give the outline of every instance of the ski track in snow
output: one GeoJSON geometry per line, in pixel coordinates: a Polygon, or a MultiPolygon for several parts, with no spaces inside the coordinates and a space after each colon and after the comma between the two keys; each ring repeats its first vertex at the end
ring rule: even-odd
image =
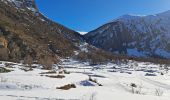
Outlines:
{"type": "Polygon", "coordinates": [[[147,78],[142,76],[139,77],[139,78],[144,81],[156,86],[159,87],[169,90],[170,90],[170,85],[163,83],[153,80],[147,78]]]}

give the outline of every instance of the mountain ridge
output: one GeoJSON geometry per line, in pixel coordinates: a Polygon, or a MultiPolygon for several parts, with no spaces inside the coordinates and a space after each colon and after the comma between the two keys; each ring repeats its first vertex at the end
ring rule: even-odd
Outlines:
{"type": "Polygon", "coordinates": [[[98,47],[110,52],[114,53],[125,54],[130,54],[130,56],[139,56],[148,57],[150,56],[155,57],[166,58],[170,58],[169,47],[170,43],[169,38],[170,40],[170,24],[169,26],[170,20],[170,11],[165,12],[154,15],[142,16],[135,16],[125,15],[105,24],[97,29],[92,31],[85,35],[86,41],[91,44],[98,47]],[[137,54],[134,53],[139,53],[137,54]]]}
{"type": "Polygon", "coordinates": [[[82,37],[79,33],[68,28],[60,24],[54,22],[50,20],[41,14],[36,7],[34,0],[0,0],[0,38],[1,36],[0,43],[0,59],[3,60],[18,62],[22,60],[26,61],[31,61],[31,62],[35,61],[38,63],[42,64],[47,67],[49,63],[50,64],[58,63],[59,62],[61,57],[68,57],[74,55],[74,51],[79,49],[79,44],[83,41],[82,37]],[[28,7],[32,7],[32,9],[28,8],[28,7]],[[23,6],[18,6],[18,5],[22,5],[23,6]],[[35,10],[31,10],[33,9],[37,9],[35,10]]]}

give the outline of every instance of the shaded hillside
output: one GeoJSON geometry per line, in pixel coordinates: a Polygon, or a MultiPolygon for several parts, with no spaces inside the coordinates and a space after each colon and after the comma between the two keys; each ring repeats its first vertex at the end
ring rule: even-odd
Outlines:
{"type": "Polygon", "coordinates": [[[72,51],[79,50],[78,45],[82,40],[81,36],[76,32],[65,27],[59,24],[53,22],[46,18],[40,13],[39,14],[38,10],[35,5],[34,0],[0,0],[0,52],[1,50],[0,56],[0,60],[19,61],[25,59],[30,58],[35,61],[43,62],[47,60],[47,59],[51,59],[49,60],[54,63],[58,62],[60,56],[61,57],[65,57],[73,55],[75,53],[72,51]]]}
{"type": "Polygon", "coordinates": [[[144,16],[125,15],[118,18],[92,31],[85,35],[87,42],[99,48],[101,48],[107,51],[118,54],[126,54],[130,56],[141,57],[145,57],[166,58],[170,58],[170,11],[167,11],[162,13],[154,15],[144,16]]]}

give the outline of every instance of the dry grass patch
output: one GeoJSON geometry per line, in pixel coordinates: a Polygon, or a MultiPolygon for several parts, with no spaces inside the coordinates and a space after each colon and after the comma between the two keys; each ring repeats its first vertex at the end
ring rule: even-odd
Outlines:
{"type": "Polygon", "coordinates": [[[63,75],[46,75],[46,77],[55,78],[60,78],[61,79],[66,77],[63,75]]]}
{"type": "Polygon", "coordinates": [[[68,90],[72,88],[76,88],[76,85],[74,84],[67,84],[69,85],[60,86],[62,87],[57,87],[57,89],[68,90]]]}
{"type": "Polygon", "coordinates": [[[52,70],[51,71],[39,73],[42,74],[56,74],[56,71],[52,70]]]}

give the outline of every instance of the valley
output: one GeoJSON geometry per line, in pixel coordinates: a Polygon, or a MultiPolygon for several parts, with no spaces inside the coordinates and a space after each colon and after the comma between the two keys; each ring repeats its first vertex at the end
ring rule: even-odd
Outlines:
{"type": "Polygon", "coordinates": [[[32,69],[25,67],[27,65],[22,64],[7,62],[3,62],[0,65],[0,69],[4,68],[12,71],[10,72],[0,73],[0,98],[4,100],[104,100],[104,99],[108,100],[112,99],[121,100],[136,100],[137,97],[140,100],[146,99],[153,100],[169,100],[170,94],[170,75],[169,71],[164,68],[164,65],[153,64],[148,62],[138,62],[134,61],[122,62],[117,64],[111,63],[100,65],[90,65],[87,63],[82,63],[78,61],[71,59],[63,59],[62,65],[57,65],[51,70],[43,70],[41,65],[36,64],[32,65],[32,69]],[[57,87],[62,87],[69,84],[74,84],[76,87],[68,88],[64,87],[63,89],[57,89],[57,87]],[[136,85],[132,88],[132,84],[136,85]],[[58,77],[63,76],[65,77],[58,77]]]}

